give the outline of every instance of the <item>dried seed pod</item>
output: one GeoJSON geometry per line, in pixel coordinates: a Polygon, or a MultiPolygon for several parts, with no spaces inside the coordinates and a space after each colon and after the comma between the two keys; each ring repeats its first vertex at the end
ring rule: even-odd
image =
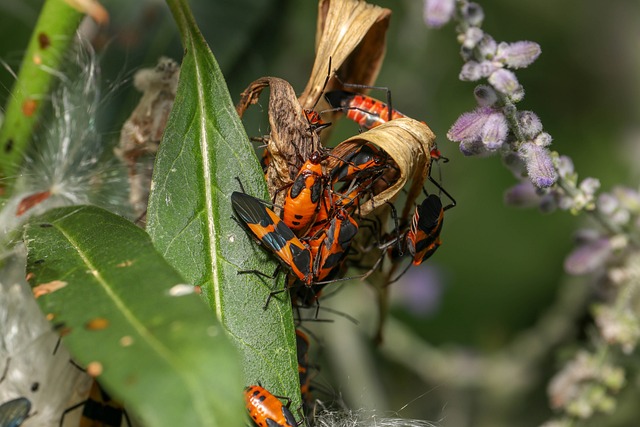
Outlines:
{"type": "MultiPolygon", "coordinates": [[[[330,59],[332,68],[336,69],[341,80],[372,86],[377,76],[385,53],[385,38],[392,10],[372,5],[360,0],[319,0],[316,39],[316,57],[309,81],[299,100],[303,108],[310,109],[315,107],[322,94],[330,59]]],[[[330,82],[326,90],[331,90],[335,82],[330,82]]]]}
{"type": "Polygon", "coordinates": [[[271,156],[267,171],[267,179],[270,194],[272,198],[277,194],[278,198],[274,203],[281,204],[286,193],[279,190],[291,185],[300,167],[320,145],[318,134],[313,131],[305,114],[296,97],[295,92],[289,83],[283,79],[272,77],[263,77],[251,83],[242,94],[236,109],[241,118],[249,106],[256,103],[260,94],[264,88],[269,87],[270,93],[268,113],[271,130],[267,142],[267,149],[271,156]]]}
{"type": "MultiPolygon", "coordinates": [[[[404,209],[401,218],[406,220],[413,207],[413,203],[421,191],[422,186],[429,173],[431,160],[430,153],[435,141],[435,136],[428,126],[423,123],[410,118],[399,118],[383,124],[375,128],[348,139],[338,145],[331,153],[337,157],[344,157],[358,148],[361,144],[372,143],[384,150],[395,163],[399,172],[398,176],[390,182],[390,186],[375,195],[359,207],[361,215],[367,215],[377,208],[394,199],[407,182],[411,179],[411,184],[404,209]]],[[[339,159],[330,158],[327,163],[327,169],[331,170],[339,163],[339,159]]]]}

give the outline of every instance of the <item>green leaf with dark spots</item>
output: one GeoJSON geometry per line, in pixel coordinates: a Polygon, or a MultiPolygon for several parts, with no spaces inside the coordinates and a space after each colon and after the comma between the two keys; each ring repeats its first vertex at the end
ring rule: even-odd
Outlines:
{"type": "Polygon", "coordinates": [[[203,426],[240,426],[243,419],[241,372],[234,347],[211,312],[179,273],[162,258],[145,232],[123,218],[96,207],[68,207],[53,210],[32,220],[26,227],[25,236],[28,252],[28,276],[38,303],[51,322],[64,336],[65,343],[78,362],[85,366],[97,361],[103,372],[96,378],[112,395],[125,403],[148,427],[203,426]]]}
{"type": "MultiPolygon", "coordinates": [[[[241,352],[247,384],[261,383],[273,393],[292,398],[294,407],[301,405],[292,312],[287,293],[282,293],[271,300],[267,310],[262,307],[276,282],[253,274],[238,275],[238,271],[255,269],[270,275],[277,265],[246,233],[232,218],[231,193],[241,189],[238,178],[248,194],[263,198],[268,198],[262,170],[234,108],[223,77],[216,61],[198,29],[185,1],[168,1],[180,30],[185,51],[175,103],[157,155],[147,218],[147,228],[156,246],[169,262],[191,283],[201,286],[204,296],[241,352]]],[[[282,289],[283,283],[279,281],[276,288],[282,289]]]]}

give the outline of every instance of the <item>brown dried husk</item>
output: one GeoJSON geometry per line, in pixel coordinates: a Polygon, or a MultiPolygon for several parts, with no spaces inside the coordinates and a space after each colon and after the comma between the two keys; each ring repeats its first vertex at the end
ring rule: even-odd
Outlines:
{"type": "Polygon", "coordinates": [[[236,109],[241,118],[249,106],[256,103],[261,92],[266,87],[270,87],[269,109],[270,134],[267,139],[267,149],[271,155],[271,160],[267,169],[267,180],[270,194],[272,199],[277,195],[276,204],[282,205],[286,192],[280,190],[291,185],[303,162],[310,157],[311,153],[318,149],[320,144],[318,135],[312,130],[308,121],[292,87],[287,81],[274,77],[263,77],[252,82],[246,90],[242,93],[236,109]]]}
{"type": "MultiPolygon", "coordinates": [[[[307,87],[298,100],[291,85],[284,80],[274,77],[264,77],[256,80],[243,92],[236,108],[241,118],[249,105],[257,103],[259,95],[265,87],[270,86],[269,119],[271,129],[267,141],[267,149],[272,157],[266,172],[269,191],[272,199],[277,206],[283,203],[286,191],[281,191],[291,185],[303,162],[315,151],[321,147],[318,135],[312,130],[304,110],[313,110],[322,94],[329,71],[329,60],[343,81],[353,81],[368,85],[373,84],[378,73],[384,56],[386,31],[388,27],[391,11],[359,0],[320,0],[316,39],[316,59],[307,87]]],[[[334,84],[332,78],[328,88],[334,84]]]]}
{"type": "MultiPolygon", "coordinates": [[[[426,124],[410,118],[399,118],[383,124],[375,128],[348,139],[341,143],[332,151],[333,155],[339,158],[355,150],[359,146],[369,142],[374,144],[386,152],[395,162],[400,172],[399,177],[387,188],[370,199],[360,206],[359,211],[362,216],[367,215],[388,201],[392,202],[407,182],[411,179],[411,186],[408,193],[406,203],[401,216],[402,221],[406,219],[428,175],[431,162],[430,152],[435,143],[435,135],[426,124]]],[[[327,168],[331,169],[336,166],[339,160],[333,157],[328,160],[327,168]]]]}
{"type": "MultiPolygon", "coordinates": [[[[360,0],[319,0],[316,38],[316,52],[315,61],[309,81],[299,100],[304,109],[313,109],[322,95],[327,73],[336,70],[341,81],[370,85],[374,84],[385,54],[385,38],[389,23],[391,10],[372,5],[360,0]],[[332,70],[328,70],[330,59],[332,70]]],[[[325,90],[331,90],[337,83],[333,78],[325,90]]]]}

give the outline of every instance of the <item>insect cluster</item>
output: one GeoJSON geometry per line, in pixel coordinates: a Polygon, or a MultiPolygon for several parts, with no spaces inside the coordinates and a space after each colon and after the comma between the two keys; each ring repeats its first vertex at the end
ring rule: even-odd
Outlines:
{"type": "MultiPolygon", "coordinates": [[[[362,93],[340,90],[332,90],[323,94],[330,107],[322,111],[299,109],[299,119],[279,124],[270,113],[271,125],[281,129],[302,122],[304,127],[296,132],[276,132],[275,135],[291,134],[306,135],[294,142],[272,135],[256,139],[266,143],[261,162],[273,200],[262,200],[242,191],[233,192],[230,199],[238,222],[259,243],[276,257],[287,276],[284,289],[272,289],[263,308],[268,309],[270,299],[283,292],[289,292],[294,309],[319,306],[323,288],[329,284],[355,278],[364,278],[379,270],[385,259],[390,259],[395,266],[403,255],[408,254],[413,262],[393,278],[387,273],[385,286],[396,280],[412,265],[419,265],[430,257],[441,244],[440,233],[442,229],[445,210],[455,206],[455,201],[430,174],[432,161],[446,161],[431,140],[422,170],[413,171],[413,187],[420,186],[425,198],[416,205],[408,198],[401,217],[392,203],[399,191],[390,196],[384,193],[397,186],[408,169],[416,167],[406,163],[403,156],[393,156],[401,149],[395,148],[394,131],[408,122],[412,126],[427,126],[407,117],[391,107],[389,91],[386,104],[362,93]],[[322,118],[337,112],[342,113],[359,125],[361,133],[332,148],[322,146],[320,134],[332,124],[322,118]],[[361,268],[366,272],[356,277],[344,277],[349,267],[361,268]],[[422,177],[428,177],[437,189],[438,194],[426,191],[422,177]],[[441,194],[445,194],[451,201],[443,206],[441,194]],[[390,221],[394,226],[389,230],[384,229],[390,221]],[[375,138],[368,138],[371,132],[378,132],[375,138]]],[[[245,390],[247,409],[258,426],[293,426],[298,424],[287,406],[259,385],[252,385],[245,390]]],[[[304,401],[310,403],[308,365],[309,339],[298,328],[297,333],[299,375],[304,401]]],[[[255,102],[250,100],[266,82],[271,86],[271,109],[274,104],[273,98],[287,92],[276,89],[285,83],[279,79],[265,78],[257,85],[255,81],[244,93],[238,110],[242,113],[244,105],[255,102]]],[[[339,82],[341,86],[358,90],[372,88],[339,82]]],[[[263,272],[250,270],[239,272],[268,276],[263,272]]]]}

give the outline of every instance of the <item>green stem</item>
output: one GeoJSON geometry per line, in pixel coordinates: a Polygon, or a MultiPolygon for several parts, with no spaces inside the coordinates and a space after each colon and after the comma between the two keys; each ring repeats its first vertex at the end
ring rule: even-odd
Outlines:
{"type": "Polygon", "coordinates": [[[16,81],[13,87],[6,110],[4,122],[0,132],[0,194],[11,195],[11,188],[32,135],[33,130],[55,75],[55,70],[60,69],[65,57],[65,53],[73,39],[74,35],[83,15],[61,0],[47,0],[44,4],[32,35],[16,81]]]}

